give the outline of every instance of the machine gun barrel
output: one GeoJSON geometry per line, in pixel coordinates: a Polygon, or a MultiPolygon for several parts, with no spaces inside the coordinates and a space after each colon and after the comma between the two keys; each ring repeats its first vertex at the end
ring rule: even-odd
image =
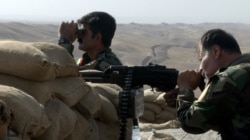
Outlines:
{"type": "Polygon", "coordinates": [[[149,86],[158,88],[165,91],[168,91],[175,88],[177,81],[178,74],[178,70],[166,68],[165,66],[156,65],[142,66],[116,66],[114,65],[109,67],[109,68],[102,72],[98,72],[80,71],[81,74],[84,80],[87,81],[97,83],[111,83],[120,85],[122,87],[124,86],[126,81],[125,77],[128,73],[132,71],[130,79],[132,81],[131,86],[137,88],[135,87],[140,87],[144,85],[149,85],[149,86]]]}

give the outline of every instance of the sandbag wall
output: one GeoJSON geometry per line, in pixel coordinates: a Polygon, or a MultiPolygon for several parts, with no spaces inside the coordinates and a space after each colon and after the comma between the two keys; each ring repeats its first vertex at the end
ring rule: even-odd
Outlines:
{"type": "Polygon", "coordinates": [[[176,128],[180,127],[180,123],[176,120],[176,108],[171,107],[167,106],[165,100],[163,96],[164,96],[165,92],[158,92],[153,89],[145,89],[144,92],[144,114],[139,118],[140,120],[140,129],[143,131],[151,131],[152,129],[157,130],[171,128],[176,128]]]}
{"type": "Polygon", "coordinates": [[[117,109],[118,91],[110,86],[106,86],[102,87],[86,83],[80,76],[75,62],[71,55],[63,48],[55,44],[40,42],[22,42],[5,40],[7,41],[0,41],[0,61],[1,65],[0,70],[0,100],[4,101],[13,113],[12,120],[9,127],[18,134],[21,140],[80,140],[85,139],[92,140],[102,137],[104,139],[114,140],[119,138],[119,123],[116,109],[117,109]],[[117,98],[116,101],[112,98],[117,98]]]}

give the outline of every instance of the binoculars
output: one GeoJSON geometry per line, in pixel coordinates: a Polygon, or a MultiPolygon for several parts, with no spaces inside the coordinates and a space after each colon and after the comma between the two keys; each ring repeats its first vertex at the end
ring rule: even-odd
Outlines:
{"type": "Polygon", "coordinates": [[[83,24],[77,24],[76,31],[75,35],[76,33],[76,35],[80,35],[84,34],[85,30],[83,24]]]}

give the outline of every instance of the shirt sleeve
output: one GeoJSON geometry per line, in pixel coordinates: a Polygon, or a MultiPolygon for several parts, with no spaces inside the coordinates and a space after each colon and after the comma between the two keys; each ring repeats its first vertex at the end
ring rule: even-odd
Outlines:
{"type": "MultiPolygon", "coordinates": [[[[202,116],[201,115],[197,116],[198,115],[194,112],[197,111],[197,110],[195,106],[195,102],[194,93],[192,90],[186,90],[180,92],[177,97],[177,107],[178,105],[177,114],[177,118],[181,123],[182,129],[187,132],[190,133],[197,134],[205,132],[207,130],[204,130],[198,126],[197,127],[198,122],[195,121],[198,121],[196,117],[198,117],[202,118],[202,116]]],[[[198,119],[201,121],[203,120],[198,119]]]]}
{"type": "Polygon", "coordinates": [[[233,112],[237,109],[236,105],[238,102],[237,98],[235,98],[235,93],[239,93],[238,89],[234,80],[229,77],[225,77],[215,77],[206,87],[203,91],[198,99],[194,100],[194,95],[193,91],[185,91],[179,95],[178,94],[177,101],[178,106],[177,111],[177,119],[181,122],[183,130],[189,133],[197,134],[206,132],[211,129],[218,130],[218,126],[223,125],[223,123],[231,117],[233,112]]]}
{"type": "Polygon", "coordinates": [[[59,44],[60,46],[64,48],[69,52],[72,57],[73,55],[74,46],[72,44],[68,44],[64,43],[65,44],[59,44]]]}

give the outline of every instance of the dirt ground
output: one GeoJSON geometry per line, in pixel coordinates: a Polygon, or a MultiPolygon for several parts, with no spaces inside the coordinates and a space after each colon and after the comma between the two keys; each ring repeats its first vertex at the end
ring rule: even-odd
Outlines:
{"type": "Polygon", "coordinates": [[[217,132],[213,131],[209,131],[203,134],[189,134],[185,132],[180,128],[176,129],[172,129],[156,130],[154,131],[156,132],[155,137],[152,138],[153,132],[141,132],[141,140],[221,140],[221,139],[217,132]]]}

